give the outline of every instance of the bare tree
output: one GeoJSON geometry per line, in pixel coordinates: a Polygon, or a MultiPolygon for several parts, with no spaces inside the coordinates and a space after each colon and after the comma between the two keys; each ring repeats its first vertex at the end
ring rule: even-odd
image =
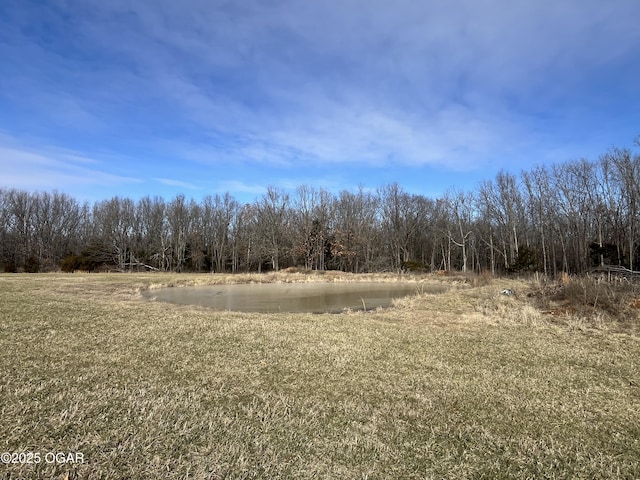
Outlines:
{"type": "Polygon", "coordinates": [[[528,203],[532,225],[538,236],[538,243],[542,256],[541,262],[544,275],[548,274],[551,267],[555,275],[555,262],[551,262],[549,254],[549,247],[551,240],[550,236],[551,224],[555,223],[554,214],[555,208],[552,202],[554,197],[550,192],[550,181],[548,171],[543,167],[539,167],[530,172],[523,173],[523,180],[528,196],[528,203]]]}
{"type": "Polygon", "coordinates": [[[285,236],[289,217],[289,196],[284,190],[271,186],[267,190],[267,191],[261,198],[257,206],[258,236],[259,242],[257,246],[263,251],[275,271],[279,270],[282,257],[287,253],[288,242],[285,236]]]}
{"type": "Polygon", "coordinates": [[[613,170],[613,177],[619,184],[620,191],[622,192],[621,199],[621,204],[623,215],[626,219],[625,231],[626,237],[626,244],[624,248],[624,255],[628,260],[628,265],[631,270],[635,269],[638,246],[638,236],[640,233],[640,155],[632,155],[628,149],[613,149],[606,155],[606,159],[610,164],[613,170]]]}
{"type": "Polygon", "coordinates": [[[420,196],[410,195],[402,190],[396,182],[379,189],[382,224],[393,261],[393,267],[396,271],[400,271],[405,263],[412,260],[412,252],[422,219],[426,214],[425,205],[420,196]]]}
{"type": "Polygon", "coordinates": [[[386,263],[381,259],[379,218],[378,211],[378,202],[377,198],[360,187],[357,193],[346,191],[341,191],[335,204],[334,225],[330,249],[333,267],[345,271],[358,272],[376,270],[375,262],[386,263]]]}
{"type": "Polygon", "coordinates": [[[227,192],[223,195],[208,196],[204,198],[202,208],[202,224],[204,235],[204,245],[207,256],[211,258],[213,271],[219,272],[223,272],[226,267],[227,259],[231,256],[229,251],[231,228],[234,217],[235,218],[238,205],[237,201],[227,192]]]}
{"type": "Polygon", "coordinates": [[[91,254],[96,260],[103,261],[110,259],[123,272],[131,261],[131,248],[135,219],[135,206],[132,200],[128,198],[113,197],[112,199],[94,204],[92,216],[92,221],[94,228],[94,237],[91,254]]]}
{"type": "Polygon", "coordinates": [[[492,255],[499,254],[502,259],[504,268],[509,269],[511,265],[515,264],[519,254],[520,238],[520,230],[527,224],[524,220],[524,199],[519,189],[516,177],[505,172],[499,172],[495,181],[484,181],[478,192],[478,206],[486,221],[490,222],[490,238],[483,241],[489,245],[492,255]]]}
{"type": "MultiPolygon", "coordinates": [[[[470,238],[473,232],[474,200],[471,194],[459,191],[450,191],[445,195],[444,202],[450,220],[447,226],[447,234],[449,241],[461,248],[461,271],[466,272],[469,267],[469,263],[468,259],[470,238]]],[[[449,245],[449,267],[451,262],[450,258],[451,250],[449,245]]]]}
{"type": "Polygon", "coordinates": [[[32,254],[32,246],[34,223],[35,219],[34,214],[35,209],[33,196],[27,192],[16,190],[10,190],[8,194],[8,212],[9,212],[7,225],[9,234],[13,248],[13,253],[10,260],[16,265],[23,265],[28,257],[32,254]]]}
{"type": "Polygon", "coordinates": [[[231,248],[232,272],[237,272],[243,269],[247,271],[251,269],[254,262],[257,263],[257,268],[260,268],[261,262],[261,258],[256,253],[258,222],[257,209],[255,205],[247,203],[236,210],[232,223],[231,230],[231,248]]]}
{"type": "Polygon", "coordinates": [[[154,267],[164,271],[169,270],[171,266],[169,258],[170,244],[170,237],[168,223],[166,217],[166,204],[163,198],[157,196],[152,198],[147,196],[140,199],[137,205],[137,215],[141,238],[140,256],[149,264],[154,267]]]}
{"type": "Polygon", "coordinates": [[[293,241],[293,259],[302,258],[306,269],[325,270],[328,242],[331,235],[330,228],[333,212],[334,202],[329,192],[322,189],[302,185],[297,188],[293,206],[293,211],[291,229],[291,237],[293,241]]]}
{"type": "Polygon", "coordinates": [[[34,206],[33,218],[34,216],[33,241],[34,251],[41,265],[48,268],[58,265],[64,256],[78,247],[74,244],[80,236],[81,209],[76,200],[66,194],[55,191],[51,193],[46,192],[33,194],[34,206]]]}
{"type": "Polygon", "coordinates": [[[104,262],[123,270],[143,265],[164,270],[260,270],[268,265],[276,270],[292,264],[315,269],[336,268],[353,272],[398,270],[410,262],[435,268],[470,270],[489,268],[493,271],[539,268],[545,273],[582,272],[594,265],[618,264],[638,269],[640,250],[640,156],[625,149],[612,149],[595,162],[582,160],[524,171],[518,176],[502,172],[473,191],[448,191],[444,198],[433,199],[407,193],[396,183],[381,186],[375,195],[361,186],[357,191],[343,191],[337,195],[309,186],[299,186],[292,203],[286,190],[271,187],[254,202],[241,207],[230,194],[206,196],[200,204],[179,194],[168,203],[160,197],[137,200],[118,197],[88,205],[59,192],[32,193],[13,189],[0,189],[0,262],[11,271],[35,265],[53,268],[69,253],[88,259],[89,270],[104,262]]]}
{"type": "Polygon", "coordinates": [[[184,195],[180,194],[175,197],[168,205],[166,211],[170,240],[171,265],[173,270],[180,272],[185,267],[187,251],[188,240],[191,224],[193,218],[190,204],[186,200],[184,195]]]}

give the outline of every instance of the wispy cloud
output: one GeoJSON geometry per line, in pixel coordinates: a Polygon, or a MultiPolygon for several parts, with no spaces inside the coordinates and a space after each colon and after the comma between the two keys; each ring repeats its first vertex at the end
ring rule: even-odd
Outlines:
{"type": "Polygon", "coordinates": [[[192,183],[173,179],[161,178],[154,178],[154,180],[168,186],[178,187],[187,189],[192,190],[196,190],[201,188],[192,183]]]}
{"type": "Polygon", "coordinates": [[[265,193],[267,189],[267,185],[257,184],[251,184],[236,180],[229,180],[227,181],[222,181],[217,184],[219,191],[223,192],[227,191],[232,192],[245,193],[259,195],[265,193]]]}
{"type": "Polygon", "coordinates": [[[142,182],[140,178],[111,173],[105,168],[104,162],[97,159],[87,157],[82,153],[55,147],[41,146],[37,148],[23,145],[18,141],[4,134],[0,134],[0,169],[3,173],[0,182],[0,186],[21,188],[30,190],[39,189],[71,189],[79,185],[88,186],[115,186],[142,182]]]}
{"type": "Polygon", "coordinates": [[[212,8],[210,3],[194,2],[189,10],[167,2],[153,11],[139,4],[133,10],[145,36],[165,45],[167,49],[129,51],[139,63],[156,72],[158,87],[203,134],[234,134],[232,144],[214,146],[234,158],[278,163],[296,158],[319,162],[356,162],[424,164],[444,164],[463,168],[492,152],[501,157],[515,138],[531,145],[536,138],[527,121],[529,112],[571,94],[576,86],[580,87],[585,70],[595,70],[628,54],[639,45],[640,35],[619,33],[627,26],[632,27],[633,20],[620,12],[633,13],[633,2],[619,2],[614,6],[591,1],[580,5],[552,2],[514,4],[465,2],[454,7],[449,2],[432,2],[428,7],[407,1],[397,3],[349,1],[338,5],[285,2],[273,9],[257,1],[212,8]],[[194,74],[192,61],[204,66],[205,75],[194,74]]]}
{"type": "MultiPolygon", "coordinates": [[[[215,165],[229,188],[260,190],[249,179],[251,169],[276,168],[293,172],[287,178],[299,177],[295,169],[324,165],[380,168],[398,165],[443,168],[455,172],[516,163],[526,157],[537,160],[555,157],[559,150],[580,156],[593,149],[597,139],[609,138],[608,144],[630,131],[634,113],[628,106],[640,98],[634,81],[640,74],[640,29],[635,28],[639,8],[636,0],[507,2],[500,0],[476,1],[352,0],[313,2],[247,0],[242,2],[172,1],[81,0],[42,2],[9,0],[6,17],[0,18],[0,111],[0,127],[14,135],[24,131],[45,140],[42,145],[24,144],[19,148],[51,159],[54,144],[93,158],[106,151],[119,153],[114,160],[139,157],[137,172],[144,177],[147,159],[163,159],[165,169],[154,174],[163,185],[191,189],[201,183],[185,177],[174,178],[165,171],[176,165],[215,165]],[[224,177],[229,164],[246,167],[247,178],[224,177]]],[[[25,184],[34,181],[16,172],[10,181],[25,184]]],[[[39,163],[32,158],[24,164],[35,169],[39,163]]],[[[30,177],[42,177],[42,168],[30,177]]]]}

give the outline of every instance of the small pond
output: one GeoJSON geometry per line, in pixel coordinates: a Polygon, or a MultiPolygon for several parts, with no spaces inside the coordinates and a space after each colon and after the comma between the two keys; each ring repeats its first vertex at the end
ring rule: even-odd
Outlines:
{"type": "Polygon", "coordinates": [[[436,293],[444,292],[444,287],[411,283],[368,283],[316,283],[236,284],[205,286],[171,287],[144,291],[143,296],[148,299],[179,304],[204,306],[220,310],[269,313],[284,312],[338,313],[346,309],[359,310],[390,306],[393,299],[426,291],[436,293]]]}

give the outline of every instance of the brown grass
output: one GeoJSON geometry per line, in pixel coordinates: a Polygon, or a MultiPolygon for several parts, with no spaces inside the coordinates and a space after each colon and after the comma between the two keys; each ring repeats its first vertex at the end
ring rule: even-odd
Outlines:
{"type": "MultiPolygon", "coordinates": [[[[397,300],[394,308],[337,315],[235,313],[141,301],[138,291],[157,285],[207,284],[222,281],[223,276],[197,275],[109,274],[89,275],[0,275],[0,450],[14,453],[83,452],[85,463],[0,464],[0,478],[110,479],[387,478],[409,479],[534,478],[639,478],[640,449],[640,338],[628,332],[562,322],[534,308],[536,297],[526,296],[538,287],[521,280],[494,279],[475,287],[467,278],[415,277],[417,296],[397,300]],[[444,294],[420,293],[420,285],[433,281],[448,288],[444,294]],[[503,288],[516,290],[516,296],[500,295],[503,288]]],[[[259,276],[283,282],[288,274],[310,282],[307,272],[259,276]]],[[[361,280],[347,275],[345,281],[361,280]]]]}
{"type": "Polygon", "coordinates": [[[601,281],[588,277],[570,277],[565,274],[556,281],[541,281],[532,285],[528,295],[531,304],[556,321],[593,327],[636,334],[640,333],[640,312],[638,308],[640,296],[640,285],[624,282],[611,282],[601,281]]]}

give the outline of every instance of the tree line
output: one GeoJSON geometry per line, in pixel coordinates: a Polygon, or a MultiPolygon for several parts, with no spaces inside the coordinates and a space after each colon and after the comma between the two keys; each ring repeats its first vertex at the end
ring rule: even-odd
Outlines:
{"type": "Polygon", "coordinates": [[[118,197],[92,203],[79,201],[64,193],[0,189],[0,260],[5,272],[55,270],[137,270],[227,272],[278,270],[293,266],[319,270],[335,269],[349,272],[454,270],[497,273],[535,271],[547,274],[580,273],[599,265],[618,265],[634,270],[640,266],[640,155],[628,149],[614,148],[595,161],[581,160],[534,168],[516,175],[503,171],[469,191],[451,189],[437,199],[409,193],[395,182],[372,190],[341,191],[337,194],[304,184],[291,193],[273,186],[252,203],[242,204],[228,193],[205,196],[200,202],[180,194],[169,200],[156,196],[137,199],[118,197]]]}

